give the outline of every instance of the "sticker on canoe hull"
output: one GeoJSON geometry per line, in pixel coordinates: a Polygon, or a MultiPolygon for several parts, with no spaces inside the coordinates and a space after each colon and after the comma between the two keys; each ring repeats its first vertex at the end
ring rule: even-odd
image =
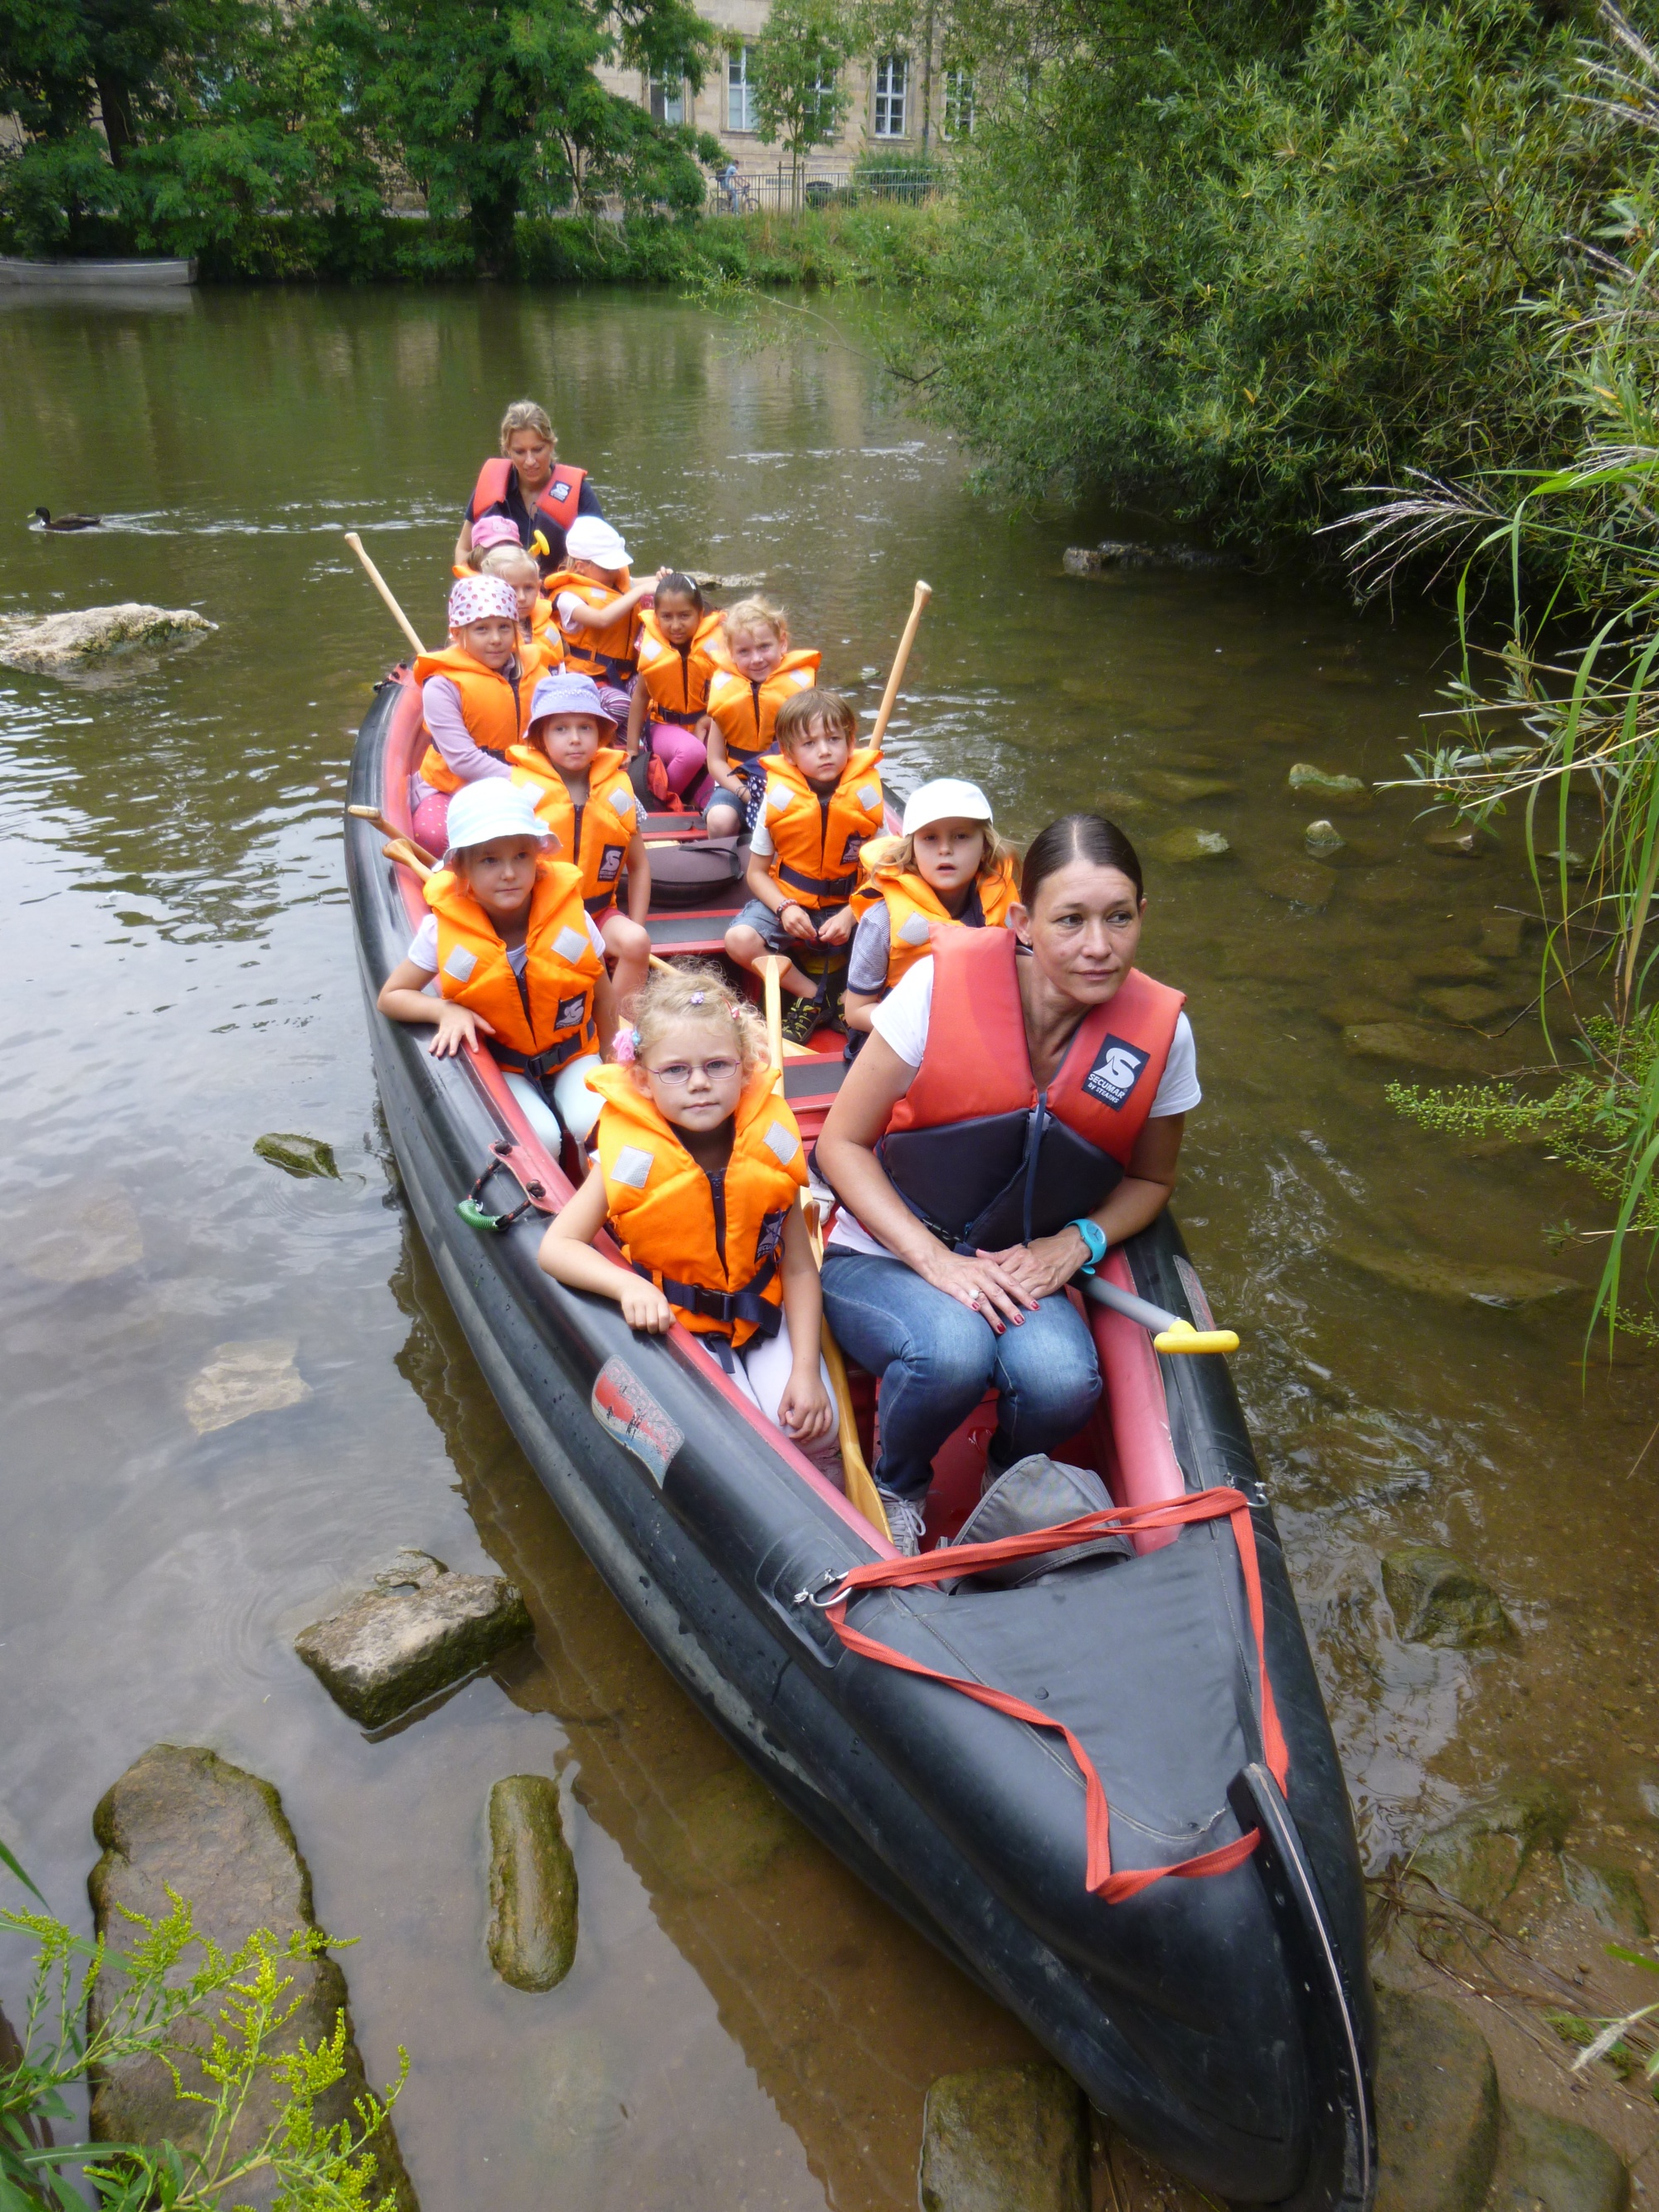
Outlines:
{"type": "Polygon", "coordinates": [[[669,1466],[685,1439],[684,1435],[620,1356],[609,1358],[596,1377],[591,1397],[592,1410],[601,1425],[645,1466],[659,1485],[664,1481],[669,1466]]]}

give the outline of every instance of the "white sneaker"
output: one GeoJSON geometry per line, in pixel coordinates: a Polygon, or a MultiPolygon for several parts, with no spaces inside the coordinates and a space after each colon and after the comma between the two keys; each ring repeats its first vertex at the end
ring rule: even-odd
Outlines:
{"type": "Polygon", "coordinates": [[[924,1516],[921,1510],[913,1503],[878,1486],[877,1492],[888,1523],[890,1538],[896,1550],[903,1557],[916,1557],[920,1554],[924,1530],[924,1516]]]}

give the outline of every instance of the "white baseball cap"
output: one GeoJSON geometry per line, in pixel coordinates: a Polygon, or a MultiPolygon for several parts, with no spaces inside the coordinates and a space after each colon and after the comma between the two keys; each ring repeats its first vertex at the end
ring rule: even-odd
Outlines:
{"type": "Polygon", "coordinates": [[[622,535],[600,516],[580,515],[573,520],[566,532],[566,551],[569,556],[585,560],[610,571],[629,567],[629,552],[622,535]]]}
{"type": "Polygon", "coordinates": [[[908,836],[942,821],[957,819],[989,823],[994,820],[993,808],[980,787],[964,780],[946,778],[928,781],[911,794],[904,805],[902,823],[902,834],[908,836]]]}
{"type": "Polygon", "coordinates": [[[559,842],[537,814],[529,790],[502,777],[489,777],[464,785],[452,798],[447,812],[446,864],[459,851],[505,837],[526,836],[536,839],[546,848],[559,842]]]}

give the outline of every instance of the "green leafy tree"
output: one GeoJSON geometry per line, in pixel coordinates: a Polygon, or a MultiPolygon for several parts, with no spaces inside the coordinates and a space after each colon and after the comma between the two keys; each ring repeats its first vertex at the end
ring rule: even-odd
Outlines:
{"type": "Polygon", "coordinates": [[[435,221],[465,220],[479,270],[499,274],[513,265],[517,216],[618,191],[626,202],[702,200],[693,135],[655,125],[635,106],[599,86],[594,70],[606,60],[702,84],[707,28],[687,0],[625,0],[613,9],[589,0],[368,0],[334,10],[331,35],[355,64],[364,113],[384,149],[417,181],[435,221]]]}
{"type": "Polygon", "coordinates": [[[800,205],[802,171],[809,152],[836,137],[850,102],[843,76],[853,40],[852,22],[835,0],[774,0],[767,21],[755,45],[750,64],[756,118],[762,143],[781,142],[792,161],[792,204],[800,205]]]}

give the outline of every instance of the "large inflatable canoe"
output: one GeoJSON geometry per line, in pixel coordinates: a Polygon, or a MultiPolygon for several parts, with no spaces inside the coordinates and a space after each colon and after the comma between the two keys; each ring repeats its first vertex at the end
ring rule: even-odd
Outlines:
{"type": "MultiPolygon", "coordinates": [[[[380,1092],[410,1205],[477,1361],[532,1466],[617,1600],[689,1695],[802,1820],[879,1893],[1018,2014],[1132,2141],[1217,2197],[1305,2212],[1370,2206],[1376,2182],[1370,2076],[1373,2033],[1359,1868],[1347,1796],[1272,1516],[1223,1358],[1163,1356],[1133,1320],[1088,1308],[1108,1387],[1091,1427],[1056,1455],[1104,1478],[1128,1539],[1012,1584],[1003,1574],[941,1575],[949,1551],[902,1563],[881,1534],[741,1397],[690,1334],[636,1335],[613,1304],[556,1285],[537,1268],[537,1244],[580,1167],[542,1150],[487,1055],[434,1060],[425,1033],[380,1018],[373,1000],[424,911],[416,878],[385,855],[383,833],[348,816],[347,861],[380,1092]]],[[[356,745],[349,799],[407,831],[409,776],[423,744],[416,689],[400,668],[380,688],[356,745]]],[[[1119,1286],[1206,1328],[1200,1281],[1168,1216],[1106,1262],[1119,1286]]],[[[930,1540],[950,1538],[976,1500],[992,1412],[983,1407],[940,1455],[929,1512],[930,1540]]],[[[652,915],[659,951],[714,954],[743,894],[735,882],[703,903],[652,915]]],[[[841,1079],[842,1037],[823,1030],[782,1079],[810,1143],[841,1079]]],[[[696,821],[653,817],[663,876],[696,874],[696,821]]]]}

